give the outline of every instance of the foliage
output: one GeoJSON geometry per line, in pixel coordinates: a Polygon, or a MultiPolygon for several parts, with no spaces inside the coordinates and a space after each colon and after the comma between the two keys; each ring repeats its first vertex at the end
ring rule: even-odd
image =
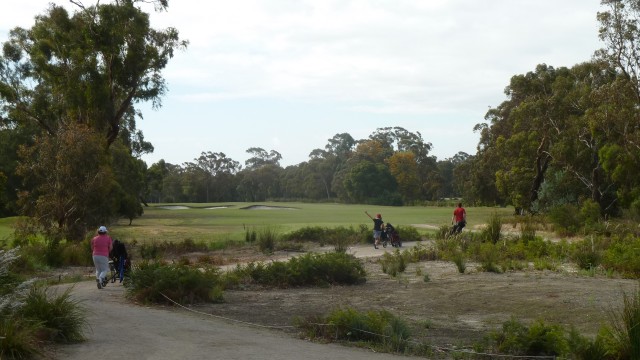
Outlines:
{"type": "Polygon", "coordinates": [[[23,159],[16,172],[25,179],[24,186],[28,190],[20,193],[20,202],[23,214],[30,216],[50,241],[55,242],[65,238],[72,240],[81,240],[89,229],[115,212],[115,203],[109,201],[113,190],[113,180],[108,158],[105,156],[103,139],[93,130],[83,125],[63,129],[54,137],[37,137],[33,146],[21,148],[19,156],[23,159]]]}
{"type": "Polygon", "coordinates": [[[87,325],[85,312],[78,301],[71,298],[71,289],[67,289],[63,294],[59,295],[43,286],[35,286],[33,281],[23,282],[12,270],[19,259],[19,247],[8,251],[0,250],[0,335],[0,356],[14,358],[29,358],[43,353],[47,341],[68,342],[83,340],[83,333],[87,325]]]}
{"type": "Polygon", "coordinates": [[[365,342],[371,344],[380,346],[384,349],[397,352],[403,352],[409,345],[408,341],[411,335],[407,324],[401,319],[384,310],[378,311],[370,311],[363,313],[351,308],[346,308],[335,310],[325,317],[320,319],[310,319],[306,321],[298,321],[298,325],[310,336],[330,340],[334,339],[339,340],[358,342],[365,342]]]}
{"type": "Polygon", "coordinates": [[[501,239],[502,220],[498,214],[494,212],[492,216],[491,216],[487,225],[482,231],[482,236],[485,240],[495,244],[501,239]]]}
{"type": "Polygon", "coordinates": [[[79,300],[73,299],[71,295],[72,287],[67,288],[62,294],[58,295],[55,291],[43,286],[33,286],[25,299],[24,305],[19,309],[19,314],[23,317],[40,324],[41,328],[47,335],[47,339],[57,342],[64,343],[78,342],[84,340],[84,331],[87,330],[88,324],[85,310],[82,308],[79,300]]]}
{"type": "MultiPolygon", "coordinates": [[[[29,29],[16,28],[11,31],[0,58],[0,100],[3,135],[9,134],[20,142],[7,144],[15,150],[20,146],[21,166],[7,175],[14,190],[20,177],[24,180],[21,190],[23,213],[36,219],[50,237],[80,240],[86,230],[104,221],[123,215],[131,220],[140,214],[139,198],[143,190],[143,162],[136,158],[154,149],[135,126],[135,118],[141,115],[133,105],[150,101],[155,109],[160,106],[160,99],[166,91],[166,84],[161,74],[175,50],[186,47],[187,42],[180,40],[175,29],[156,30],[150,27],[149,16],[137,6],[138,0],[93,5],[87,7],[75,2],[78,10],[70,15],[65,7],[52,4],[29,29]]],[[[8,156],[0,166],[0,171],[9,170],[16,161],[8,156]]],[[[161,8],[167,8],[164,0],[161,8]]]]}
{"type": "Polygon", "coordinates": [[[512,318],[508,321],[503,323],[501,331],[492,333],[491,337],[495,342],[496,349],[501,353],[524,356],[563,356],[568,354],[569,350],[569,345],[565,335],[564,329],[558,325],[547,325],[542,321],[538,321],[529,327],[512,318]]]}
{"type": "Polygon", "coordinates": [[[617,354],[617,358],[636,359],[640,358],[640,288],[639,286],[634,294],[623,293],[623,309],[618,313],[612,313],[612,326],[610,332],[610,343],[617,354]]]}
{"type": "Polygon", "coordinates": [[[366,226],[361,224],[356,229],[352,226],[323,227],[319,226],[306,226],[294,231],[287,233],[282,236],[282,240],[291,241],[305,241],[318,242],[321,246],[326,243],[330,243],[336,245],[341,242],[346,244],[357,243],[371,242],[370,230],[366,226]]]}
{"type": "Polygon", "coordinates": [[[640,276],[640,238],[628,234],[626,237],[615,236],[611,238],[608,247],[603,251],[602,258],[602,266],[607,269],[611,269],[628,276],[636,277],[640,276]]]}
{"type": "Polygon", "coordinates": [[[382,256],[378,261],[381,265],[383,272],[390,275],[394,277],[398,275],[398,273],[402,273],[406,270],[407,262],[405,256],[396,248],[392,253],[384,252],[382,256]]]}
{"type": "Polygon", "coordinates": [[[183,304],[191,304],[203,302],[216,302],[222,300],[222,285],[218,268],[205,266],[197,268],[182,264],[165,264],[158,262],[141,261],[132,271],[130,275],[130,281],[125,284],[127,296],[143,303],[173,304],[171,300],[183,304]]]}
{"type": "Polygon", "coordinates": [[[267,254],[272,253],[275,249],[280,236],[276,228],[270,226],[266,226],[258,229],[257,239],[258,247],[262,252],[267,254]]]}
{"type": "Polygon", "coordinates": [[[305,286],[347,285],[360,284],[366,282],[366,274],[362,263],[352,255],[340,252],[333,252],[322,254],[314,254],[310,253],[292,258],[286,262],[275,261],[268,263],[250,263],[244,266],[239,266],[229,274],[227,280],[230,286],[235,286],[241,283],[254,283],[262,285],[278,287],[305,286]]]}

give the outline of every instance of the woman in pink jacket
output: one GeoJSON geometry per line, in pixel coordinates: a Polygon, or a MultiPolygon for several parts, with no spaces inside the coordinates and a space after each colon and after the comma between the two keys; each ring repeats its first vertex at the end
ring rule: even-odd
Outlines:
{"type": "Polygon", "coordinates": [[[98,289],[101,289],[106,286],[108,282],[107,275],[109,271],[109,255],[112,249],[112,238],[107,234],[107,230],[105,226],[100,226],[98,230],[98,235],[94,237],[91,241],[92,256],[96,272],[96,280],[98,289]]]}

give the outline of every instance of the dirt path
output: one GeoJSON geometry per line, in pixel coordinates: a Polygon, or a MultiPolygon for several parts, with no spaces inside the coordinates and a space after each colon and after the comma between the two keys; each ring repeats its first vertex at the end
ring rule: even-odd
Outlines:
{"type": "MultiPolygon", "coordinates": [[[[88,319],[91,329],[87,334],[87,342],[59,347],[53,357],[57,359],[78,360],[91,358],[98,359],[283,359],[388,359],[397,359],[406,357],[375,353],[369,350],[353,348],[332,344],[319,344],[297,339],[279,331],[245,325],[169,307],[153,308],[134,305],[127,302],[124,297],[124,289],[120,283],[110,284],[103,290],[98,290],[92,281],[84,281],[74,285],[73,296],[80,300],[88,311],[88,319]]],[[[351,249],[359,257],[380,255],[382,250],[375,250],[370,245],[351,249]]]]}

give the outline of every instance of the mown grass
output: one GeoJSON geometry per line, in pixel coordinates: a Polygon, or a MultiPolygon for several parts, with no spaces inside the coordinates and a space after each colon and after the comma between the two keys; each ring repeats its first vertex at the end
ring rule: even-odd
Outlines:
{"type": "MultiPolygon", "coordinates": [[[[438,207],[399,207],[341,204],[320,204],[262,202],[264,203],[222,203],[200,204],[159,204],[144,208],[144,215],[128,227],[128,220],[123,220],[110,227],[110,234],[127,242],[135,240],[139,242],[178,241],[188,238],[198,241],[212,242],[227,241],[244,241],[247,229],[259,229],[265,227],[277,227],[281,233],[288,233],[310,226],[331,228],[340,227],[352,227],[357,228],[361,225],[372,228],[371,220],[364,214],[365,209],[372,213],[381,213],[385,222],[389,222],[396,226],[408,226],[414,224],[427,224],[434,225],[449,224],[453,209],[438,207]],[[244,208],[254,205],[260,205],[280,208],[280,210],[248,210],[244,208]],[[177,210],[165,207],[184,206],[189,208],[177,210]],[[292,208],[287,211],[282,208],[292,208]]],[[[514,210],[510,208],[500,208],[478,207],[467,209],[469,220],[468,227],[487,222],[494,211],[503,216],[510,216],[514,210]]]]}

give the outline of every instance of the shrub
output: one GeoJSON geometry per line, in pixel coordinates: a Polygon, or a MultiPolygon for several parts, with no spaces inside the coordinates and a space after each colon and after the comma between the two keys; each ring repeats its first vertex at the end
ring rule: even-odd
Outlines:
{"type": "Polygon", "coordinates": [[[621,311],[612,313],[612,326],[610,332],[610,344],[614,347],[613,352],[618,353],[618,358],[627,359],[640,359],[640,287],[638,287],[635,293],[631,295],[623,292],[623,307],[621,311]]]}
{"type": "Polygon", "coordinates": [[[592,239],[586,239],[576,244],[575,249],[573,252],[572,257],[574,261],[580,269],[589,270],[596,267],[600,264],[601,260],[601,256],[600,252],[596,250],[592,239]]]}
{"type": "Polygon", "coordinates": [[[385,252],[382,257],[379,261],[382,267],[382,271],[385,273],[395,277],[399,273],[403,273],[406,269],[406,264],[405,257],[396,249],[391,253],[385,252]]]}
{"type": "Polygon", "coordinates": [[[72,287],[68,288],[60,295],[46,287],[42,286],[33,286],[25,299],[25,303],[19,312],[22,317],[40,323],[43,331],[48,335],[47,338],[52,341],[64,343],[76,342],[84,340],[83,332],[88,327],[85,310],[81,307],[79,301],[72,298],[71,295],[72,287]]]}
{"type": "Polygon", "coordinates": [[[520,236],[521,240],[526,244],[530,241],[535,240],[536,233],[536,229],[535,224],[531,216],[526,216],[521,223],[520,236]]]}
{"type": "Polygon", "coordinates": [[[466,268],[466,261],[464,253],[460,251],[453,253],[453,261],[455,264],[458,270],[461,274],[465,272],[466,268]]]}
{"type": "Polygon", "coordinates": [[[258,246],[261,252],[269,254],[269,253],[273,253],[277,243],[279,235],[275,228],[270,226],[262,227],[258,232],[258,246]]]}
{"type": "Polygon", "coordinates": [[[547,215],[556,228],[557,232],[563,235],[574,235],[578,232],[582,225],[579,214],[579,209],[575,205],[569,204],[565,204],[552,207],[547,215]]]}
{"type": "Polygon", "coordinates": [[[197,268],[181,264],[163,264],[159,262],[151,262],[145,261],[140,263],[131,273],[129,282],[125,285],[128,296],[144,303],[152,303],[173,304],[166,297],[177,302],[191,304],[201,302],[214,302],[222,300],[222,287],[220,277],[217,268],[204,266],[197,268]]]}
{"type": "Polygon", "coordinates": [[[275,261],[267,264],[263,263],[251,263],[245,266],[239,266],[234,270],[228,273],[225,278],[227,286],[233,286],[243,282],[251,282],[263,285],[279,287],[302,286],[321,286],[341,284],[346,285],[362,283],[366,281],[366,273],[360,260],[349,254],[338,252],[321,254],[307,254],[292,258],[286,262],[275,261]]]}
{"type": "Polygon", "coordinates": [[[377,345],[385,349],[392,351],[401,352],[405,350],[408,345],[408,340],[411,335],[406,322],[386,311],[371,311],[364,313],[359,312],[351,308],[344,309],[336,309],[323,319],[313,318],[306,321],[298,321],[298,326],[304,329],[307,335],[315,337],[321,337],[328,340],[333,339],[360,342],[366,342],[373,345],[377,345]],[[329,324],[329,326],[323,326],[323,324],[329,324]]]}
{"type": "Polygon", "coordinates": [[[614,270],[629,276],[637,277],[640,276],[640,237],[636,237],[628,234],[627,236],[622,238],[618,237],[611,240],[611,243],[607,249],[603,252],[602,259],[602,264],[605,268],[614,270]]]}
{"type": "Polygon", "coordinates": [[[422,238],[420,234],[416,228],[412,226],[403,226],[399,225],[395,227],[400,237],[403,242],[414,241],[420,241],[423,239],[422,238]]]}
{"type": "Polygon", "coordinates": [[[501,332],[492,333],[491,337],[495,342],[497,350],[501,353],[524,356],[558,356],[567,354],[569,350],[569,344],[565,336],[563,327],[556,325],[547,325],[542,321],[538,321],[529,328],[512,317],[511,319],[503,324],[501,332]]]}
{"type": "Polygon", "coordinates": [[[482,232],[483,239],[492,243],[495,244],[500,240],[501,235],[502,221],[498,214],[495,211],[489,219],[487,226],[482,232]]]}
{"type": "Polygon", "coordinates": [[[245,229],[245,241],[248,243],[252,244],[256,242],[257,238],[257,233],[255,229],[253,227],[249,229],[245,229]]]}
{"type": "Polygon", "coordinates": [[[419,243],[414,246],[403,251],[403,255],[408,262],[417,262],[429,260],[437,260],[437,254],[435,248],[429,246],[429,247],[421,243],[419,243]]]}
{"type": "Polygon", "coordinates": [[[0,358],[19,359],[25,359],[32,358],[38,355],[42,355],[41,342],[37,339],[38,332],[40,328],[39,323],[9,316],[0,316],[0,334],[3,334],[0,338],[0,358]]]}
{"type": "Polygon", "coordinates": [[[494,245],[490,243],[481,244],[478,255],[478,261],[481,263],[481,267],[484,271],[498,273],[502,273],[502,270],[498,264],[500,258],[500,254],[498,248],[494,245]]]}

